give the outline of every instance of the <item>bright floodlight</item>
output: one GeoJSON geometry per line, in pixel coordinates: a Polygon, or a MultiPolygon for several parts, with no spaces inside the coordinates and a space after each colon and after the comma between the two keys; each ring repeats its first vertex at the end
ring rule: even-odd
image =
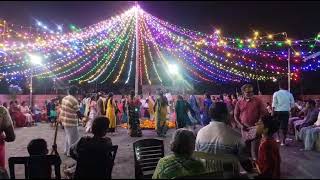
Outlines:
{"type": "Polygon", "coordinates": [[[30,61],[32,64],[41,65],[42,63],[42,57],[38,55],[33,54],[29,54],[30,61]]]}
{"type": "Polygon", "coordinates": [[[168,67],[170,73],[173,74],[178,74],[178,66],[175,64],[169,64],[168,67]]]}

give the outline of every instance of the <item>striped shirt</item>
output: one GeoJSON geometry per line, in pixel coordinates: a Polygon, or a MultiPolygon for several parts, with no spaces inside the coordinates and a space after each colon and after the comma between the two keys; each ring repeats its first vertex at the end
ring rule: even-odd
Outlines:
{"type": "Polygon", "coordinates": [[[229,154],[240,155],[245,146],[244,142],[241,138],[241,134],[235,131],[224,123],[223,122],[211,121],[210,124],[200,129],[197,135],[196,141],[196,145],[195,150],[197,151],[215,154],[229,154]]]}
{"type": "Polygon", "coordinates": [[[60,117],[59,117],[64,127],[71,127],[78,126],[78,120],[77,111],[80,111],[80,109],[78,101],[74,96],[70,95],[68,95],[62,99],[62,103],[61,108],[60,117]]]}

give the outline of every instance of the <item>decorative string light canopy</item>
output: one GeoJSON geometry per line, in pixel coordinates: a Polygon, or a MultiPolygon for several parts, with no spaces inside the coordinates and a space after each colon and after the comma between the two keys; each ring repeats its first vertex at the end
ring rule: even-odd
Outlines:
{"type": "MultiPolygon", "coordinates": [[[[181,27],[160,19],[146,12],[136,5],[125,12],[93,25],[84,28],[70,27],[73,31],[66,33],[46,33],[46,31],[39,32],[32,28],[25,28],[21,26],[20,30],[14,30],[16,25],[11,25],[6,22],[0,23],[0,76],[29,76],[32,67],[34,69],[33,76],[40,78],[52,78],[67,81],[71,83],[120,83],[127,84],[134,80],[134,76],[139,78],[139,84],[158,84],[172,77],[168,68],[169,64],[175,64],[179,69],[181,76],[191,81],[198,82],[202,81],[219,83],[238,82],[245,82],[253,80],[274,80],[281,76],[287,76],[288,48],[292,49],[290,53],[292,63],[290,67],[292,80],[298,80],[301,71],[320,70],[320,59],[312,58],[305,61],[301,61],[319,50],[320,33],[314,38],[299,40],[288,39],[286,33],[268,33],[264,34],[258,31],[254,31],[251,37],[246,38],[230,37],[223,36],[222,30],[217,29],[211,34],[196,31],[181,27]],[[30,53],[43,55],[43,61],[41,66],[31,67],[26,56],[30,53]],[[138,75],[133,73],[136,66],[138,75]]],[[[59,25],[58,30],[62,30],[59,25]]]]}

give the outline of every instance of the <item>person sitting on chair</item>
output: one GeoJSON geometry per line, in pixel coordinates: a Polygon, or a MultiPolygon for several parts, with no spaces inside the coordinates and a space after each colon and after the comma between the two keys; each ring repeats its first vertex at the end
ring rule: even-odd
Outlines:
{"type": "Polygon", "coordinates": [[[152,179],[170,179],[178,177],[189,176],[205,173],[205,169],[203,164],[199,161],[192,158],[192,155],[194,151],[196,137],[192,131],[182,128],[177,130],[176,130],[173,136],[171,144],[171,150],[175,154],[164,157],[160,159],[158,163],[154,173],[152,179]]]}
{"type": "MultiPolygon", "coordinates": [[[[43,156],[48,154],[47,142],[43,139],[39,138],[40,139],[34,139],[30,141],[27,147],[28,152],[30,156],[30,157],[35,156],[43,156]]],[[[37,178],[43,179],[41,178],[47,179],[51,179],[51,169],[50,165],[46,166],[45,166],[41,163],[35,165],[34,166],[29,164],[30,170],[29,174],[30,178],[34,178],[39,179],[37,178]]]]}
{"type": "Polygon", "coordinates": [[[105,136],[107,132],[109,125],[109,119],[105,117],[101,116],[95,119],[92,125],[92,129],[93,137],[82,137],[80,140],[70,147],[70,153],[71,157],[77,161],[76,169],[74,176],[75,179],[84,178],[110,178],[110,170],[113,165],[111,154],[111,150],[112,144],[111,139],[105,136]]]}

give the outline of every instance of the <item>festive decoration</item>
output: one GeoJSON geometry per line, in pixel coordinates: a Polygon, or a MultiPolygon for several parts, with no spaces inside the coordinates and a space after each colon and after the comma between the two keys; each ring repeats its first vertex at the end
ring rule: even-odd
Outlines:
{"type": "Polygon", "coordinates": [[[223,36],[222,29],[215,29],[212,34],[200,32],[180,27],[155,17],[136,6],[126,12],[85,28],[80,28],[73,24],[66,25],[65,29],[69,28],[71,32],[63,32],[63,25],[57,25],[54,29],[37,20],[37,27],[25,27],[11,24],[6,21],[0,22],[0,76],[4,78],[12,78],[20,76],[29,77],[33,69],[33,76],[41,79],[50,78],[57,80],[66,80],[71,83],[98,83],[103,84],[108,82],[128,84],[130,81],[134,81],[133,73],[136,62],[138,62],[139,84],[151,84],[162,83],[169,80],[186,79],[196,82],[204,81],[209,82],[247,82],[253,80],[274,80],[281,76],[286,76],[288,72],[288,49],[290,49],[290,68],[292,80],[299,80],[301,71],[320,70],[320,60],[316,58],[304,59],[319,50],[320,33],[313,38],[301,40],[290,39],[285,32],[277,33],[265,33],[255,30],[250,37],[244,38],[223,36]],[[31,53],[41,54],[44,58],[42,64],[31,65],[26,56],[31,53]],[[178,64],[179,72],[177,77],[173,77],[168,70],[168,64],[178,64]],[[138,61],[133,60],[137,55],[138,61]]]}

